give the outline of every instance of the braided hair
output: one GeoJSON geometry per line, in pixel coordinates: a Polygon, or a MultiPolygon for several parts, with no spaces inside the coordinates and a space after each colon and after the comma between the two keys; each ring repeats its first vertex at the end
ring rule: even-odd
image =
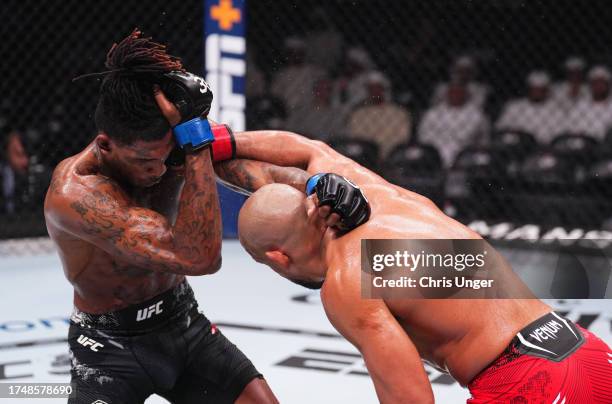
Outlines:
{"type": "Polygon", "coordinates": [[[137,140],[153,141],[163,138],[171,127],[157,106],[153,94],[153,84],[158,83],[164,73],[175,70],[183,70],[182,63],[178,58],[168,54],[165,46],[154,41],[149,37],[143,37],[141,31],[135,29],[131,34],[118,43],[113,44],[107,55],[105,65],[108,70],[95,75],[101,74],[105,76],[100,87],[100,95],[95,114],[95,123],[99,132],[103,132],[113,139],[125,144],[129,144],[137,140]]]}

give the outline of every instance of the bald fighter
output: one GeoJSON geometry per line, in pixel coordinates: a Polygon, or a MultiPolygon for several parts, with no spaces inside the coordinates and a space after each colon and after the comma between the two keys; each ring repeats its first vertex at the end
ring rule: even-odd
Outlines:
{"type": "MultiPolygon", "coordinates": [[[[283,184],[264,185],[247,200],[239,215],[239,237],[244,247],[255,260],[269,266],[285,278],[321,287],[321,299],[327,316],[336,329],[362,353],[380,401],[384,403],[430,403],[434,401],[432,390],[420,360],[426,361],[451,375],[471,392],[470,403],[500,402],[509,403],[612,403],[612,352],[602,340],[552,311],[550,307],[537,299],[461,300],[424,299],[363,299],[361,291],[361,239],[480,239],[478,234],[444,214],[427,198],[388,183],[384,179],[337,153],[324,144],[288,132],[270,131],[237,134],[236,139],[236,157],[272,162],[277,165],[301,167],[310,174],[334,172],[349,178],[361,188],[371,205],[371,217],[350,233],[342,235],[330,230],[316,211],[316,199],[283,184]]],[[[327,185],[328,174],[310,180],[310,192],[317,193],[327,185]]],[[[512,271],[504,262],[500,271],[512,271]]]]}

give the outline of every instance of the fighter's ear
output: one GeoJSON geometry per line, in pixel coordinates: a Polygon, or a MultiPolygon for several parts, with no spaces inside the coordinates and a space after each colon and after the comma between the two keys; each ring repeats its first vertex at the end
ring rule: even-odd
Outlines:
{"type": "Polygon", "coordinates": [[[111,151],[112,145],[112,141],[108,135],[104,133],[100,133],[96,136],[95,140],[95,144],[96,143],[101,153],[108,153],[111,151]]]}
{"type": "Polygon", "coordinates": [[[267,260],[276,267],[283,270],[288,270],[290,265],[291,260],[287,255],[282,252],[278,250],[272,250],[265,253],[267,260]]]}

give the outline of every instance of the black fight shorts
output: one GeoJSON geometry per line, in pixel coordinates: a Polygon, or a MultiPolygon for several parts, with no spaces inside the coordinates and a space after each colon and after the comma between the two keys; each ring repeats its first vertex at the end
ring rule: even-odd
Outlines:
{"type": "Polygon", "coordinates": [[[197,304],[190,286],[185,281],[176,287],[145,302],[114,312],[96,315],[84,313],[77,310],[72,314],[68,337],[71,357],[71,381],[74,391],[68,404],[141,404],[149,395],[158,394],[173,403],[233,403],[251,380],[262,377],[247,357],[218,330],[197,308],[197,304]]]}

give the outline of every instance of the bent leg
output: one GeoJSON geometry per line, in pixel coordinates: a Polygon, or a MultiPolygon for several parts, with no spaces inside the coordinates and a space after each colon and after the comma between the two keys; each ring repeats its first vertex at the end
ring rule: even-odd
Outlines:
{"type": "Polygon", "coordinates": [[[184,334],[185,339],[188,345],[188,366],[170,391],[157,392],[175,404],[185,404],[199,402],[222,404],[229,404],[237,402],[241,404],[252,403],[260,403],[265,404],[278,402],[262,376],[247,357],[202,315],[200,314],[184,334]]]}
{"type": "Polygon", "coordinates": [[[94,402],[118,404],[131,404],[142,403],[153,391],[153,386],[148,377],[142,370],[140,365],[133,355],[127,338],[114,338],[93,329],[84,329],[71,324],[68,338],[71,356],[71,383],[74,390],[68,401],[69,404],[90,404],[94,402]]]}
{"type": "Polygon", "coordinates": [[[256,378],[249,383],[244,389],[236,401],[236,404],[279,404],[277,399],[265,380],[262,378],[256,378]]]}

